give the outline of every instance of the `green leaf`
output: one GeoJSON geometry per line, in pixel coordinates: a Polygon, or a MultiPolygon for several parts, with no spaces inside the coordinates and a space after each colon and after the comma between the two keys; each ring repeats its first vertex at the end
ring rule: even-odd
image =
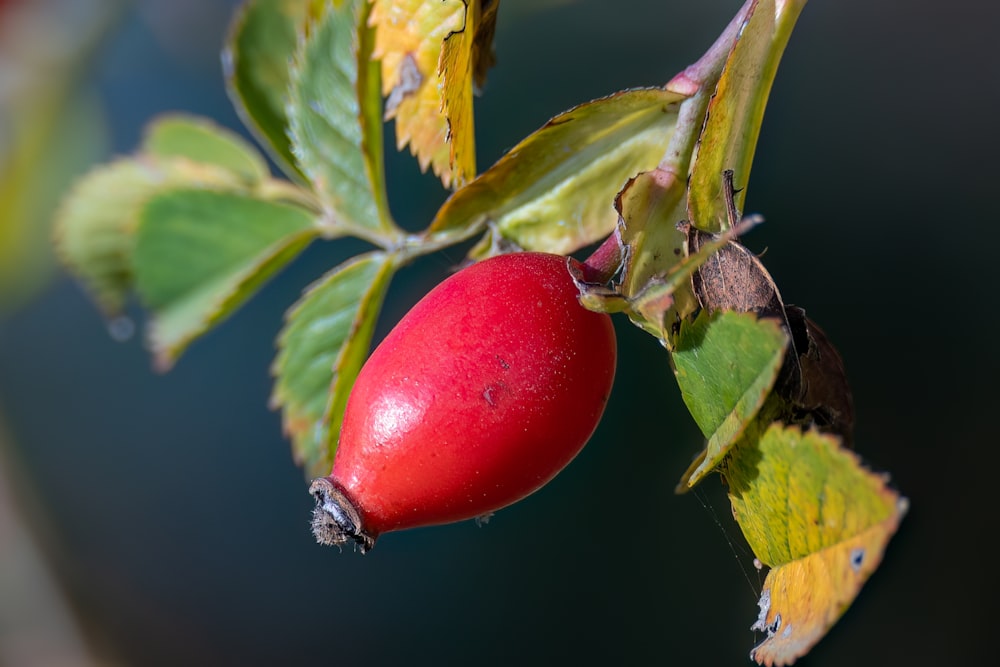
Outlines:
{"type": "Polygon", "coordinates": [[[179,114],[170,114],[160,117],[148,125],[142,147],[143,152],[159,158],[183,158],[198,163],[213,165],[234,173],[249,186],[258,184],[270,176],[266,162],[257,150],[239,136],[207,119],[179,114]]]}
{"type": "Polygon", "coordinates": [[[158,369],[167,370],[189,342],[226,317],[250,297],[257,288],[301,251],[318,233],[314,218],[309,212],[291,205],[259,200],[245,194],[195,189],[177,189],[158,193],[141,210],[133,261],[136,289],[153,316],[149,338],[158,369]]]}
{"type": "MultiPolygon", "coordinates": [[[[609,235],[617,222],[617,214],[611,202],[628,179],[657,165],[667,147],[677,118],[677,105],[684,97],[656,88],[624,91],[579,106],[555,117],[512,149],[492,167],[450,197],[440,209],[430,229],[435,233],[489,224],[502,241],[511,242],[524,249],[566,254],[609,235]]],[[[481,256],[488,253],[485,247],[475,253],[481,256]]]]}
{"type": "Polygon", "coordinates": [[[401,234],[392,221],[387,204],[382,152],[383,147],[379,64],[371,59],[374,36],[366,21],[368,4],[365,0],[346,0],[338,5],[329,5],[317,23],[310,26],[309,34],[297,54],[292,74],[288,113],[294,153],[300,166],[323,200],[334,232],[348,232],[384,245],[391,245],[401,234]]]}
{"type": "Polygon", "coordinates": [[[690,198],[688,204],[688,219],[698,229],[716,233],[729,227],[721,176],[725,170],[734,170],[736,208],[742,208],[753,158],[766,104],[781,56],[804,2],[782,2],[776,12],[776,0],[758,0],[750,12],[729,56],[709,107],[706,121],[700,137],[690,179],[690,198]]]}
{"type": "Polygon", "coordinates": [[[188,185],[203,187],[238,188],[238,179],[228,171],[184,161],[144,159],[121,159],[97,168],[78,180],[62,202],[55,221],[55,247],[61,261],[82,283],[107,316],[112,316],[121,312],[133,282],[132,257],[137,219],[143,203],[154,193],[166,188],[188,185]]]}
{"type": "Polygon", "coordinates": [[[769,319],[758,319],[754,314],[720,311],[712,315],[703,310],[694,321],[682,321],[672,357],[678,384],[684,401],[703,434],[708,440],[705,450],[687,472],[681,482],[680,489],[692,487],[719,464],[764,403],[781,367],[788,339],[778,321],[769,319]]]}
{"type": "Polygon", "coordinates": [[[278,339],[279,351],[272,370],[276,379],[271,406],[283,408],[284,430],[292,438],[294,458],[310,478],[327,475],[331,468],[348,395],[368,353],[377,317],[396,266],[393,255],[376,252],[352,259],[333,270],[312,286],[288,314],[286,324],[278,339]]]}
{"type": "Polygon", "coordinates": [[[759,605],[761,611],[753,628],[767,633],[751,655],[759,664],[789,664],[819,641],[859,594],[861,587],[879,564],[886,546],[908,508],[908,501],[888,486],[886,476],[865,469],[856,455],[841,446],[838,438],[777,423],[768,426],[757,422],[733,450],[724,470],[734,515],[758,560],[771,568],[765,580],[759,605]]]}
{"type": "Polygon", "coordinates": [[[300,177],[287,132],[288,124],[286,113],[289,83],[289,65],[296,50],[307,16],[310,0],[246,0],[234,17],[222,57],[227,89],[237,111],[245,124],[268,150],[275,161],[289,176],[300,177]]]}

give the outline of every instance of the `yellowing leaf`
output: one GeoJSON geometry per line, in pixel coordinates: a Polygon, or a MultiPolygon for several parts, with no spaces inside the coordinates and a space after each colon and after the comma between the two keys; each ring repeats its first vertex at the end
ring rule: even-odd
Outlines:
{"type": "MultiPolygon", "coordinates": [[[[459,188],[475,176],[476,169],[473,112],[472,55],[473,33],[469,29],[452,33],[445,39],[439,64],[442,96],[442,110],[447,126],[448,162],[452,175],[442,182],[459,188]]],[[[469,7],[467,24],[475,25],[478,2],[472,1],[469,7]]]]}
{"type": "Polygon", "coordinates": [[[759,604],[760,614],[751,629],[763,631],[767,636],[750,654],[761,665],[789,665],[819,641],[852,603],[880,562],[885,549],[907,509],[907,500],[888,487],[886,477],[866,470],[853,452],[842,447],[838,438],[775,423],[766,428],[757,423],[731,452],[725,469],[734,515],[759,561],[772,568],[766,577],[759,604]]]}
{"type": "Polygon", "coordinates": [[[386,97],[385,118],[396,120],[397,149],[409,146],[423,171],[430,167],[446,187],[459,187],[475,176],[474,131],[472,108],[473,82],[482,80],[486,66],[492,62],[491,40],[498,1],[485,0],[444,0],[437,2],[424,2],[420,0],[374,0],[369,23],[377,29],[373,57],[382,61],[383,93],[386,97]]]}
{"type": "MultiPolygon", "coordinates": [[[[72,97],[60,93],[8,102],[0,90],[0,313],[29,299],[51,278],[53,263],[52,247],[50,241],[54,216],[58,215],[58,197],[103,149],[106,139],[101,112],[96,99],[87,93],[72,97]]],[[[18,98],[16,87],[11,93],[18,98]]]]}

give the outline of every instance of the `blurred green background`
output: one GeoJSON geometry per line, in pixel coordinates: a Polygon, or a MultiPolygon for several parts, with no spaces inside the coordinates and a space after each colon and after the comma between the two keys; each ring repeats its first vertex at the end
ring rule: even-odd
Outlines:
{"type": "MultiPolygon", "coordinates": [[[[584,453],[551,484],[481,527],[472,522],[386,535],[367,556],[316,546],[307,527],[312,501],[268,402],[273,344],[284,313],[304,286],[362,246],[351,242],[317,243],[227,322],[193,345],[170,374],[156,375],[138,333],[118,343],[81,289],[50,263],[45,224],[71,173],[135,148],[147,120],[168,109],[201,114],[243,132],[224,91],[218,55],[234,2],[227,0],[21,0],[36,15],[31,30],[12,18],[18,2],[0,12],[0,337],[0,525],[0,665],[351,665],[748,664],[760,582],[715,476],[698,493],[675,497],[672,488],[701,443],[656,341],[619,319],[620,369],[607,415],[584,453]],[[31,127],[52,139],[21,149],[31,127]],[[50,565],[59,587],[45,588],[42,563],[50,565]]],[[[799,665],[980,664],[993,654],[998,571],[990,548],[996,523],[992,496],[1000,446],[996,428],[998,287],[991,258],[1000,236],[997,214],[1000,70],[995,44],[1000,7],[980,1],[814,0],[807,4],[778,73],[755,161],[746,208],[768,220],[743,240],[764,257],[787,302],[804,305],[844,355],[857,406],[856,449],[874,469],[887,471],[912,506],[880,567],[849,612],[799,665]]],[[[503,0],[496,39],[498,62],[476,107],[480,170],[558,111],[625,87],[662,84],[706,49],[741,3],[664,0],[503,0]]],[[[405,152],[388,156],[392,211],[404,226],[419,229],[429,221],[445,193],[405,152]]],[[[460,258],[443,252],[408,267],[393,285],[377,337],[460,258]]]]}

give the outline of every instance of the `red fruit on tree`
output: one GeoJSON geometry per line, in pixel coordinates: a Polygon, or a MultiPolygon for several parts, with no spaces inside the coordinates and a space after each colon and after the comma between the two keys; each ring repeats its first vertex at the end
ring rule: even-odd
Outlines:
{"type": "Polygon", "coordinates": [[[408,312],[368,358],[349,396],[331,475],[313,481],[310,491],[317,500],[312,529],[319,543],[341,545],[352,539],[366,552],[381,533],[481,517],[524,498],[548,482],[578,454],[598,424],[611,391],[616,363],[615,335],[609,315],[583,309],[565,257],[542,253],[516,253],[494,257],[462,269],[439,284],[408,312]]]}

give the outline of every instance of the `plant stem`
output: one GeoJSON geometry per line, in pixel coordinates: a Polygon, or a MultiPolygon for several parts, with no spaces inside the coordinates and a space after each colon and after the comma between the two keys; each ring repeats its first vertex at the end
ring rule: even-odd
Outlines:
{"type": "Polygon", "coordinates": [[[583,278],[587,283],[604,284],[609,282],[621,268],[624,254],[623,245],[619,233],[617,229],[605,239],[600,246],[581,263],[583,278]]]}
{"type": "Polygon", "coordinates": [[[703,56],[672,79],[664,86],[668,90],[691,96],[681,103],[677,124],[666,152],[660,163],[660,168],[686,178],[700,133],[703,126],[708,106],[725,65],[728,56],[757,0],[747,0],[743,6],[703,56]]]}

